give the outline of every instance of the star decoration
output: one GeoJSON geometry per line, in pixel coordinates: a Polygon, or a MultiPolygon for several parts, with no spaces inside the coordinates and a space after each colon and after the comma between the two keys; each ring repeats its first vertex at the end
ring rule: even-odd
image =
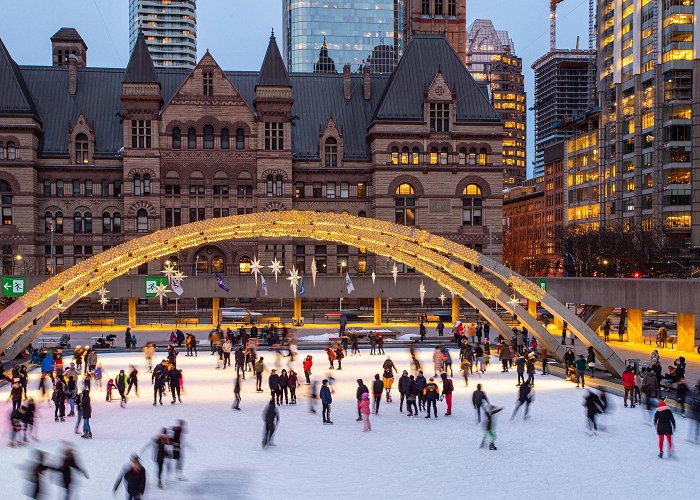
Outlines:
{"type": "Polygon", "coordinates": [[[182,281],[188,277],[181,271],[177,271],[173,276],[173,278],[181,282],[182,281]]]}
{"type": "Polygon", "coordinates": [[[155,292],[155,296],[159,298],[159,301],[161,308],[163,304],[163,298],[167,297],[167,293],[172,291],[168,289],[166,284],[160,284],[155,286],[154,290],[155,292]]]}
{"type": "Polygon", "coordinates": [[[396,264],[394,262],[391,273],[393,277],[396,286],[398,273],[398,268],[396,264]]]}
{"type": "Polygon", "coordinates": [[[315,258],[315,255],[312,259],[311,267],[312,279],[314,287],[315,287],[316,278],[317,274],[317,266],[315,258]]]}
{"type": "Polygon", "coordinates": [[[168,262],[165,266],[161,273],[163,273],[168,280],[169,280],[174,276],[177,271],[176,268],[171,264],[173,263],[168,262]]]}
{"type": "Polygon", "coordinates": [[[109,292],[110,291],[106,289],[104,285],[97,290],[97,292],[100,296],[101,297],[105,297],[109,292]]]}
{"type": "Polygon", "coordinates": [[[255,282],[257,287],[258,276],[259,275],[262,268],[260,261],[257,257],[254,257],[254,258],[251,263],[251,271],[254,275],[255,282]]]}
{"type": "Polygon", "coordinates": [[[104,310],[106,305],[109,303],[109,299],[105,296],[102,296],[99,300],[98,302],[102,305],[103,310],[104,310]]]}
{"type": "Polygon", "coordinates": [[[439,297],[439,298],[441,301],[441,305],[444,305],[445,299],[446,301],[446,296],[443,291],[439,297]]]}
{"type": "Polygon", "coordinates": [[[297,288],[300,282],[300,276],[296,267],[293,267],[289,272],[290,276],[286,278],[290,283],[291,288],[292,286],[294,298],[295,297],[296,297],[297,288]]]}
{"type": "Polygon", "coordinates": [[[60,304],[56,304],[56,309],[61,313],[66,310],[66,308],[61,302],[60,304]]]}
{"type": "Polygon", "coordinates": [[[373,270],[371,274],[371,278],[374,285],[376,278],[376,274],[374,270],[373,270]]]}
{"type": "Polygon", "coordinates": [[[272,265],[268,266],[272,271],[274,275],[276,283],[280,273],[282,272],[283,267],[281,262],[275,257],[273,261],[272,260],[272,265]]]}
{"type": "Polygon", "coordinates": [[[421,306],[423,306],[426,292],[423,281],[421,281],[421,283],[419,287],[419,292],[421,300],[421,306]]]}

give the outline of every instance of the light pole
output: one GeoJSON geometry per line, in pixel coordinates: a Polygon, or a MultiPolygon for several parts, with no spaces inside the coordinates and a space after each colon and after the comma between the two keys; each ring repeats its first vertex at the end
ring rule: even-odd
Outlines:
{"type": "MultiPolygon", "coordinates": [[[[195,259],[195,277],[199,276],[198,275],[198,268],[199,258],[198,254],[196,254],[195,259]]],[[[194,297],[195,305],[195,313],[199,312],[198,311],[198,301],[197,297],[194,297]]]]}

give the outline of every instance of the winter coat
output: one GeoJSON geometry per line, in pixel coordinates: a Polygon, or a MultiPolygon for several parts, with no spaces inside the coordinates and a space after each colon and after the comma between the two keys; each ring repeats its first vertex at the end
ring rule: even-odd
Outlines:
{"type": "Polygon", "coordinates": [[[472,396],[472,402],[474,407],[477,408],[481,407],[484,401],[488,402],[488,399],[486,395],[483,391],[479,390],[475,390],[472,396]]]}
{"type": "Polygon", "coordinates": [[[398,371],[395,365],[392,360],[388,359],[386,360],[385,360],[383,364],[383,370],[384,368],[386,374],[388,370],[389,372],[393,371],[392,370],[396,372],[398,371]]]}
{"type": "Polygon", "coordinates": [[[582,372],[586,370],[587,365],[586,360],[580,357],[574,362],[577,371],[581,371],[582,372]]]}
{"type": "Polygon", "coordinates": [[[508,346],[505,344],[501,344],[499,351],[499,359],[502,361],[510,359],[510,354],[508,346]]]}
{"type": "Polygon", "coordinates": [[[118,390],[122,392],[125,390],[127,381],[126,380],[126,375],[122,373],[121,373],[116,376],[115,380],[115,384],[118,390]]]}
{"type": "Polygon", "coordinates": [[[415,400],[419,393],[417,386],[417,384],[415,380],[411,380],[409,379],[407,390],[407,394],[409,399],[411,400],[415,400]]]}
{"type": "Polygon", "coordinates": [[[360,411],[363,415],[369,415],[370,413],[370,403],[368,399],[361,399],[358,404],[360,411]]]}
{"type": "Polygon", "coordinates": [[[418,375],[415,380],[417,389],[419,394],[424,394],[424,391],[427,384],[427,381],[425,377],[421,375],[418,375]]]}
{"type": "Polygon", "coordinates": [[[531,388],[529,384],[525,383],[519,387],[519,393],[518,400],[523,403],[527,401],[531,398],[531,388]]]}
{"type": "Polygon", "coordinates": [[[446,378],[444,379],[443,380],[443,385],[442,394],[447,395],[448,395],[452,394],[453,390],[453,383],[451,379],[447,378],[446,378]]]}
{"type": "Polygon", "coordinates": [[[44,372],[52,372],[54,367],[54,365],[53,358],[49,355],[47,354],[42,361],[41,366],[41,371],[44,372]]]}
{"type": "Polygon", "coordinates": [[[181,370],[175,368],[169,371],[169,382],[171,387],[178,387],[180,383],[180,381],[182,377],[181,370]]]}
{"type": "Polygon", "coordinates": [[[625,371],[622,375],[622,379],[624,387],[634,387],[635,385],[635,377],[633,372],[631,371],[625,371]]]}
{"type": "Polygon", "coordinates": [[[429,382],[425,388],[424,392],[427,401],[437,401],[439,394],[439,389],[437,385],[433,382],[429,382]]]}
{"type": "Polygon", "coordinates": [[[365,384],[363,383],[358,382],[358,387],[356,393],[356,398],[359,402],[362,398],[362,394],[367,393],[369,393],[369,390],[365,384]]]}
{"type": "Polygon", "coordinates": [[[516,369],[517,373],[524,373],[525,369],[525,362],[526,364],[525,358],[521,356],[522,357],[518,357],[515,363],[516,363],[516,369]]]}
{"type": "Polygon", "coordinates": [[[88,391],[83,391],[83,392],[80,398],[80,404],[82,411],[83,419],[87,419],[91,418],[91,412],[92,410],[90,397],[88,391]]]}
{"type": "Polygon", "coordinates": [[[587,410],[587,414],[589,418],[593,418],[596,415],[602,413],[603,409],[603,404],[599,397],[595,393],[591,392],[585,397],[584,404],[587,410]]]}
{"type": "Polygon", "coordinates": [[[87,362],[88,366],[96,366],[98,357],[97,353],[95,350],[91,350],[88,354],[87,358],[87,362]]]}
{"type": "Polygon", "coordinates": [[[666,405],[663,401],[661,401],[655,414],[653,419],[658,435],[672,435],[676,425],[671,408],[666,405]]]}
{"type": "Polygon", "coordinates": [[[293,389],[297,387],[298,385],[298,378],[296,374],[297,373],[293,373],[288,376],[288,381],[289,387],[293,389]]]}
{"type": "Polygon", "coordinates": [[[408,393],[408,389],[410,381],[408,375],[403,375],[399,378],[398,385],[398,389],[401,394],[405,394],[408,393]]]}
{"type": "Polygon", "coordinates": [[[129,467],[118,479],[113,489],[115,492],[123,479],[125,481],[127,493],[131,496],[140,498],[145,491],[146,483],[146,470],[141,466],[135,470],[133,467],[129,467]]]}
{"type": "Polygon", "coordinates": [[[235,364],[238,365],[243,366],[245,362],[245,353],[241,350],[240,349],[235,352],[234,358],[235,360],[235,364]]]}
{"type": "Polygon", "coordinates": [[[323,385],[320,390],[320,397],[322,404],[323,404],[327,405],[332,403],[332,398],[330,389],[327,385],[323,385]]]}
{"type": "Polygon", "coordinates": [[[275,391],[279,390],[280,386],[280,376],[276,374],[272,374],[269,378],[269,382],[268,380],[270,390],[275,391]]]}
{"type": "Polygon", "coordinates": [[[263,361],[256,361],[254,365],[255,374],[256,373],[263,373],[264,369],[264,365],[263,361]]]}
{"type": "Polygon", "coordinates": [[[230,340],[227,340],[223,343],[222,348],[223,352],[226,353],[231,353],[233,348],[232,344],[230,340]]]}
{"type": "Polygon", "coordinates": [[[305,372],[308,371],[310,371],[313,364],[312,360],[310,359],[308,359],[304,361],[302,365],[305,372]]]}
{"type": "Polygon", "coordinates": [[[377,395],[381,395],[382,392],[384,388],[384,383],[380,380],[374,380],[372,386],[373,384],[373,392],[375,396],[377,395]]]}
{"type": "Polygon", "coordinates": [[[288,374],[284,373],[283,374],[279,376],[279,385],[281,389],[288,388],[290,384],[289,383],[289,378],[288,374]]]}
{"type": "Polygon", "coordinates": [[[156,388],[162,389],[165,385],[166,369],[162,364],[158,364],[153,370],[152,375],[152,382],[156,388]]]}

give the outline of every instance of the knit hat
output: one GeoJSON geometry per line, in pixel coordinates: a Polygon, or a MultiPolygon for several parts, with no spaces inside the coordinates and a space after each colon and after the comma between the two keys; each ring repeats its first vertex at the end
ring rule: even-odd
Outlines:
{"type": "Polygon", "coordinates": [[[367,399],[369,398],[369,394],[367,393],[363,393],[362,396],[363,399],[367,399]]]}
{"type": "Polygon", "coordinates": [[[666,401],[660,400],[658,404],[658,408],[662,408],[667,406],[665,402],[666,401]]]}

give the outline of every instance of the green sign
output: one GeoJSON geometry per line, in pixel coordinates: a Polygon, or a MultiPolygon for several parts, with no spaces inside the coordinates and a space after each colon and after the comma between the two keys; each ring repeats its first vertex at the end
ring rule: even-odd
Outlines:
{"type": "Polygon", "coordinates": [[[2,279],[2,295],[6,297],[19,297],[25,295],[25,289],[26,277],[11,277],[3,276],[2,279]]]}
{"type": "Polygon", "coordinates": [[[540,278],[538,281],[538,286],[543,290],[546,292],[547,290],[547,280],[543,278],[540,278]]]}
{"type": "Polygon", "coordinates": [[[145,297],[156,297],[156,287],[159,285],[167,285],[167,277],[146,277],[145,280],[145,297]]]}

